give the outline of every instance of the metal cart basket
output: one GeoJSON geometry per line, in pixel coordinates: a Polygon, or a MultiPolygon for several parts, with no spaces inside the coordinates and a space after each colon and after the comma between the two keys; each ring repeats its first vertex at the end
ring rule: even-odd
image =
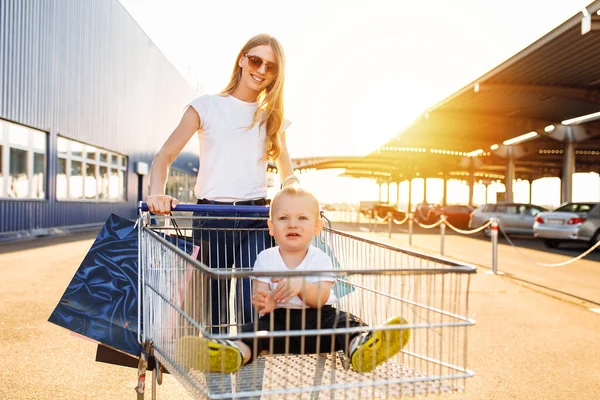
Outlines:
{"type": "MultiPolygon", "coordinates": [[[[474,266],[364,239],[326,226],[314,243],[331,257],[336,281],[333,287],[338,300],[334,307],[360,317],[368,326],[360,330],[382,330],[381,324],[391,316],[402,316],[406,323],[403,328],[410,331],[410,340],[400,352],[371,372],[355,373],[343,351],[315,354],[276,354],[261,356],[232,374],[203,372],[189,366],[189,354],[182,353],[177,345],[183,337],[202,337],[216,339],[271,339],[319,335],[320,340],[327,340],[336,334],[353,334],[359,329],[345,327],[319,331],[241,332],[240,325],[249,319],[243,312],[245,298],[242,292],[253,274],[251,269],[229,264],[209,267],[207,255],[214,257],[216,251],[238,264],[245,254],[257,253],[272,244],[265,222],[269,208],[248,206],[179,205],[176,215],[159,217],[140,211],[139,308],[139,339],[148,354],[186,386],[199,399],[248,399],[271,398],[302,399],[388,399],[463,391],[466,378],[474,375],[467,367],[467,328],[475,323],[468,316],[468,298],[470,275],[476,271],[474,266]],[[257,221],[260,227],[240,227],[220,228],[218,221],[257,221]],[[213,242],[229,238],[233,244],[221,247],[213,242]],[[253,234],[260,240],[243,240],[253,234]]],[[[289,271],[279,274],[285,276],[307,273],[289,271]]]]}

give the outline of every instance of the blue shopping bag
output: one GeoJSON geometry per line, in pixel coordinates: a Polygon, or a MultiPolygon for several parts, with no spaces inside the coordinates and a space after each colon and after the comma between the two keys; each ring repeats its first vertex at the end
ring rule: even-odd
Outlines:
{"type": "MultiPolygon", "coordinates": [[[[142,349],[137,341],[138,317],[138,227],[136,223],[112,213],[104,225],[49,318],[50,322],[91,339],[109,347],[137,357],[142,349]]],[[[191,255],[195,246],[189,242],[166,236],[166,239],[191,255]]]]}

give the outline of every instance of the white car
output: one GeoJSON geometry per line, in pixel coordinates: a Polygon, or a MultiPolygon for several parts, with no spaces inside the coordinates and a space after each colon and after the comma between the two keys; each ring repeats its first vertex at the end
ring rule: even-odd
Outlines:
{"type": "Polygon", "coordinates": [[[565,203],[555,210],[551,212],[543,212],[538,214],[533,225],[534,236],[543,240],[545,245],[550,248],[557,248],[561,242],[576,241],[588,242],[591,246],[600,240],[600,203],[565,203]]]}
{"type": "MultiPolygon", "coordinates": [[[[506,234],[533,235],[533,226],[535,218],[540,212],[547,211],[546,209],[532,204],[512,203],[499,203],[497,204],[489,204],[481,205],[471,213],[469,223],[469,229],[475,229],[485,224],[492,218],[497,218],[499,223],[499,228],[506,234]]],[[[487,237],[491,237],[491,229],[489,226],[483,231],[487,237]]]]}

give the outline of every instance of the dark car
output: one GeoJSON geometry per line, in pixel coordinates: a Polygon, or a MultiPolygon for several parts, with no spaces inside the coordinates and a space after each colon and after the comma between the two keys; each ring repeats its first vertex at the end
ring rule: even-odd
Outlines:
{"type": "Polygon", "coordinates": [[[381,218],[385,218],[390,211],[394,219],[401,220],[405,218],[406,214],[405,212],[397,210],[396,208],[389,204],[373,201],[362,201],[360,205],[359,211],[364,215],[368,217],[375,216],[381,218]]]}
{"type": "Polygon", "coordinates": [[[428,223],[432,223],[436,222],[440,219],[442,215],[446,216],[446,219],[449,223],[458,228],[467,228],[469,223],[470,215],[473,211],[473,207],[466,205],[448,205],[450,206],[436,207],[429,210],[428,217],[427,219],[428,223]]]}
{"type": "Polygon", "coordinates": [[[397,220],[402,220],[406,217],[406,213],[402,211],[398,210],[391,206],[381,205],[377,207],[376,207],[375,211],[377,216],[381,218],[383,218],[387,216],[390,211],[391,213],[393,218],[397,220]]]}
{"type": "Polygon", "coordinates": [[[419,222],[421,223],[425,223],[425,224],[429,222],[428,218],[430,210],[431,210],[436,207],[441,207],[438,205],[432,204],[425,202],[417,204],[414,214],[414,219],[419,222]]]}

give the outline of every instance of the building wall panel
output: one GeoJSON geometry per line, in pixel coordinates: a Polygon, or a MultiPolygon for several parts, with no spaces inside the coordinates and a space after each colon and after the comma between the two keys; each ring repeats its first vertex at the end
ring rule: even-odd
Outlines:
{"type": "MultiPolygon", "coordinates": [[[[180,119],[186,104],[198,94],[152,42],[117,0],[0,0],[0,118],[48,132],[47,175],[47,200],[40,201],[0,198],[0,233],[28,231],[103,222],[112,211],[125,216],[134,216],[138,192],[138,176],[133,172],[136,161],[151,162],[153,156],[180,119]],[[119,203],[100,203],[56,201],[55,177],[57,170],[56,144],[58,135],[123,154],[128,156],[127,201],[119,203]]],[[[197,168],[197,155],[183,153],[183,168],[197,168]],[[192,167],[186,161],[192,160],[192,167]]]]}

